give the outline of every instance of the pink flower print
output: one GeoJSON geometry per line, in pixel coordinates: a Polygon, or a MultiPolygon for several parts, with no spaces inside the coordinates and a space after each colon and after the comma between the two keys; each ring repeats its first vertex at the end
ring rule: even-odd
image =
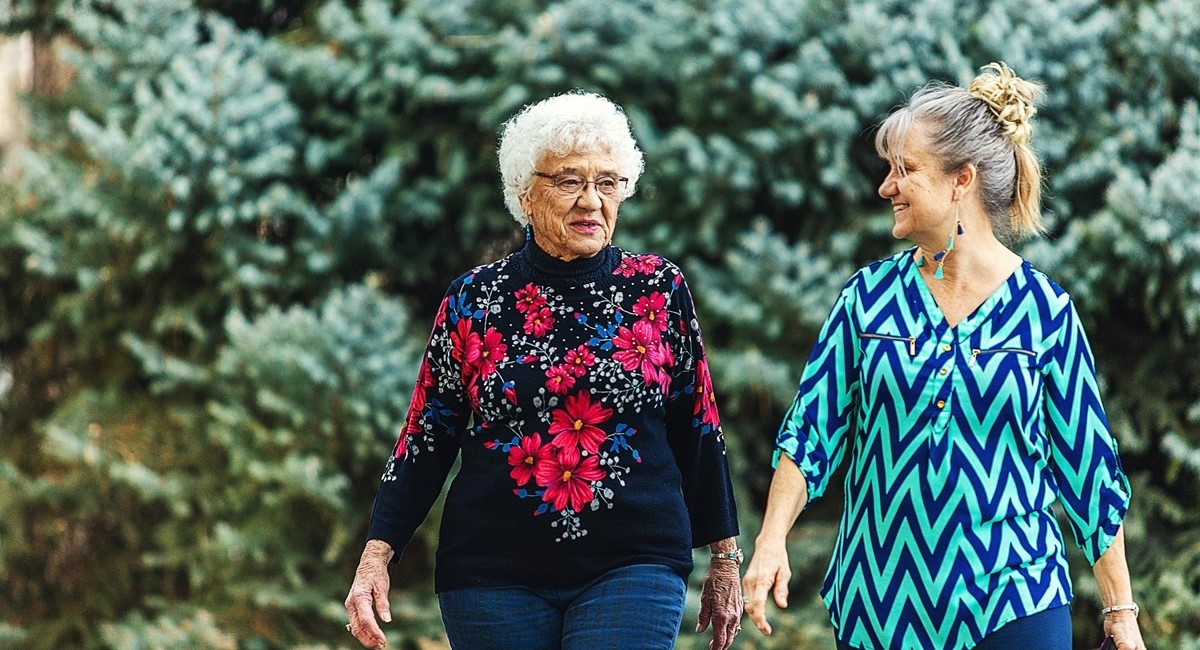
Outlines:
{"type": "Polygon", "coordinates": [[[526,313],[526,319],[523,328],[526,333],[539,337],[544,336],[552,327],[555,320],[550,309],[546,307],[541,307],[540,309],[532,310],[526,313]]]}
{"type": "Polygon", "coordinates": [[[657,369],[665,363],[666,355],[657,329],[646,320],[642,319],[635,323],[631,329],[624,327],[619,328],[612,344],[620,351],[613,353],[613,358],[619,362],[626,371],[640,370],[647,384],[653,383],[657,376],[657,369]]]}
{"type": "Polygon", "coordinates": [[[515,293],[516,303],[516,307],[519,312],[523,314],[527,314],[532,311],[537,311],[547,304],[547,300],[536,285],[529,283],[523,289],[518,289],[515,293]]]}
{"type": "Polygon", "coordinates": [[[444,297],[438,309],[435,317],[434,326],[435,329],[440,328],[444,323],[447,317],[447,309],[449,301],[449,296],[444,297]]]}
{"type": "Polygon", "coordinates": [[[637,272],[638,268],[636,261],[632,258],[627,256],[623,256],[618,266],[614,271],[614,275],[620,275],[627,278],[632,277],[637,272]]]}
{"type": "Polygon", "coordinates": [[[633,313],[647,320],[660,331],[666,331],[669,326],[669,317],[665,308],[666,302],[666,295],[660,292],[655,292],[649,295],[642,296],[637,300],[632,308],[633,313]]]}
{"type": "Polygon", "coordinates": [[[516,482],[517,486],[523,486],[533,479],[540,466],[553,458],[554,447],[542,444],[540,433],[534,433],[522,438],[520,444],[510,447],[507,461],[512,468],[510,475],[516,482]]]}
{"type": "Polygon", "coordinates": [[[607,437],[604,431],[597,426],[608,420],[613,414],[612,410],[604,407],[600,402],[592,402],[589,393],[577,393],[566,398],[564,407],[553,412],[549,432],[554,437],[552,444],[561,447],[581,447],[593,454],[597,453],[600,445],[607,437]]]}
{"type": "Polygon", "coordinates": [[[485,333],[479,351],[479,371],[481,377],[485,377],[496,371],[497,365],[505,359],[507,347],[503,342],[503,336],[494,328],[489,328],[485,333]]]}
{"type": "Polygon", "coordinates": [[[659,369],[656,376],[648,383],[657,384],[659,388],[664,395],[669,395],[671,382],[671,378],[670,374],[660,369],[659,369]]]}
{"type": "Polygon", "coordinates": [[[398,458],[405,456],[409,442],[414,433],[423,430],[423,416],[427,401],[427,392],[436,385],[427,360],[420,365],[416,383],[407,413],[406,419],[401,428],[401,433],[394,448],[393,457],[398,458]]]}
{"type": "Polygon", "coordinates": [[[662,358],[662,362],[659,366],[665,369],[673,367],[676,361],[669,345],[665,342],[661,342],[662,358]]]}
{"type": "Polygon", "coordinates": [[[564,357],[565,367],[570,373],[576,377],[580,377],[586,374],[587,368],[594,365],[596,358],[594,354],[589,350],[585,344],[580,346],[567,352],[564,357]]]}
{"type": "Polygon", "coordinates": [[[583,457],[575,447],[559,447],[556,454],[545,461],[535,463],[534,475],[538,484],[546,488],[543,494],[543,501],[552,504],[556,510],[564,510],[569,505],[571,509],[578,512],[593,500],[593,489],[590,482],[601,480],[606,473],[598,467],[598,457],[594,455],[583,457]]]}
{"type": "Polygon", "coordinates": [[[672,379],[668,371],[675,363],[675,359],[669,345],[664,343],[662,346],[662,362],[658,370],[658,375],[655,380],[658,384],[664,395],[669,394],[672,379]]]}
{"type": "Polygon", "coordinates": [[[642,255],[637,258],[636,265],[638,272],[648,275],[653,274],[658,267],[663,265],[663,259],[654,255],[642,255]]]}
{"type": "Polygon", "coordinates": [[[467,397],[473,410],[479,410],[480,400],[479,401],[480,382],[477,381],[478,377],[473,377],[466,386],[467,397]]]}
{"type": "Polygon", "coordinates": [[[545,372],[548,378],[545,384],[546,388],[556,395],[565,395],[575,384],[575,377],[572,373],[570,368],[566,366],[552,366],[545,372]]]}
{"type": "Polygon", "coordinates": [[[477,371],[479,364],[482,341],[479,335],[471,329],[471,319],[460,319],[455,329],[451,334],[452,350],[452,358],[461,363],[464,382],[468,381],[477,371]]]}
{"type": "Polygon", "coordinates": [[[707,359],[701,359],[697,365],[695,390],[700,393],[694,407],[694,415],[698,416],[703,422],[715,428],[720,425],[719,416],[715,402],[715,393],[713,389],[707,359]]]}

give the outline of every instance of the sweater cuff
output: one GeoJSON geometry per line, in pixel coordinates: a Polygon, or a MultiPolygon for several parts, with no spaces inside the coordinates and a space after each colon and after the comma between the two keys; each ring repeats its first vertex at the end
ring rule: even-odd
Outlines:
{"type": "Polygon", "coordinates": [[[692,544],[693,548],[701,548],[720,540],[737,537],[740,533],[739,525],[736,517],[732,517],[711,526],[706,526],[702,529],[694,529],[692,533],[692,544]]]}

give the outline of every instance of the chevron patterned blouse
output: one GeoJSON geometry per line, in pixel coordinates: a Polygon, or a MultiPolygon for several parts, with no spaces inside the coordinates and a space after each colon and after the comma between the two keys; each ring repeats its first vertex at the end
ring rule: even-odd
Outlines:
{"type": "Polygon", "coordinates": [[[1050,505],[1058,499],[1066,513],[1076,541],[1093,564],[1112,542],[1127,509],[1130,491],[1100,400],[1091,351],[1069,295],[1026,261],[969,317],[950,328],[917,269],[910,249],[861,269],[847,282],[810,355],[796,397],[778,433],[776,457],[786,452],[806,476],[811,503],[826,491],[831,476],[849,452],[843,516],[822,592],[840,641],[857,648],[970,648],[1006,623],[1069,602],[1072,596],[1063,538],[1050,505]]]}

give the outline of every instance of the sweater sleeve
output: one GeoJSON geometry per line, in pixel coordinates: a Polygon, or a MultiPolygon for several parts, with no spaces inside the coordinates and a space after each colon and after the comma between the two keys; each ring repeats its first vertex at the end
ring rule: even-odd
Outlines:
{"type": "Polygon", "coordinates": [[[683,493],[692,529],[692,547],[698,548],[716,541],[736,536],[739,532],[736,509],[724,438],[717,409],[708,363],[691,294],[681,273],[674,277],[670,308],[672,319],[672,353],[675,357],[672,368],[666,413],[667,434],[683,479],[683,493]]]}
{"type": "Polygon", "coordinates": [[[810,504],[822,496],[827,488],[831,477],[842,462],[855,428],[860,396],[858,367],[860,362],[859,336],[852,317],[856,282],[853,277],[844,288],[822,328],[804,369],[795,399],[784,417],[776,439],[776,448],[772,464],[776,466],[781,455],[786,454],[794,460],[806,479],[810,504]]]}
{"type": "Polygon", "coordinates": [[[1058,487],[1059,500],[1064,508],[1076,542],[1091,563],[1095,563],[1112,542],[1121,525],[1130,500],[1130,486],[1119,459],[1117,445],[1110,433],[1099,392],[1092,353],[1073,303],[1065,296],[1067,303],[1063,311],[1056,343],[1050,351],[1045,367],[1045,422],[1052,450],[1050,466],[1058,487]]]}
{"type": "Polygon", "coordinates": [[[384,540],[396,552],[393,561],[398,561],[403,549],[432,507],[459,452],[459,436],[468,425],[471,412],[464,383],[469,375],[470,360],[478,353],[479,337],[470,331],[470,316],[453,286],[440,305],[419,371],[406,419],[384,471],[374,504],[367,540],[384,540]]]}

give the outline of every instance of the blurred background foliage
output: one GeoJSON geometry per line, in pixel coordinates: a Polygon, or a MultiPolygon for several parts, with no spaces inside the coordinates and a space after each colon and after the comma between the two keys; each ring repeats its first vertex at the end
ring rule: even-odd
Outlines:
{"type": "MultiPolygon", "coordinates": [[[[1200,16],[1192,0],[612,0],[411,1],[349,0],[6,0],[0,4],[3,32],[33,35],[35,63],[57,66],[60,83],[32,83],[23,99],[29,130],[10,177],[0,183],[0,648],[347,648],[342,602],[357,559],[378,474],[398,431],[437,298],[459,271],[513,251],[521,237],[503,208],[494,151],[499,124],[524,104],[574,87],[601,92],[626,107],[648,163],[639,191],[623,208],[617,243],[670,256],[688,271],[706,331],[740,495],[745,545],[751,546],[765,496],[773,437],[815,335],[844,279],[857,267],[895,250],[888,208],[874,193],[885,167],[874,155],[870,130],[901,98],[929,79],[967,82],[981,64],[1000,59],[1047,86],[1035,136],[1048,172],[1046,211],[1052,234],[1019,250],[1076,296],[1093,340],[1112,424],[1136,490],[1126,532],[1143,629],[1152,648],[1200,649],[1200,79],[1200,16]]],[[[817,593],[832,544],[841,499],[833,493],[792,531],[792,607],[772,614],[776,635],[742,634],[738,648],[828,648],[831,631],[817,593]]],[[[430,581],[436,529],[428,520],[394,572],[392,648],[438,648],[444,644],[430,581]]],[[[1075,553],[1077,647],[1093,646],[1100,635],[1096,589],[1081,555],[1075,553]]],[[[679,648],[705,647],[685,619],[679,648]]]]}

